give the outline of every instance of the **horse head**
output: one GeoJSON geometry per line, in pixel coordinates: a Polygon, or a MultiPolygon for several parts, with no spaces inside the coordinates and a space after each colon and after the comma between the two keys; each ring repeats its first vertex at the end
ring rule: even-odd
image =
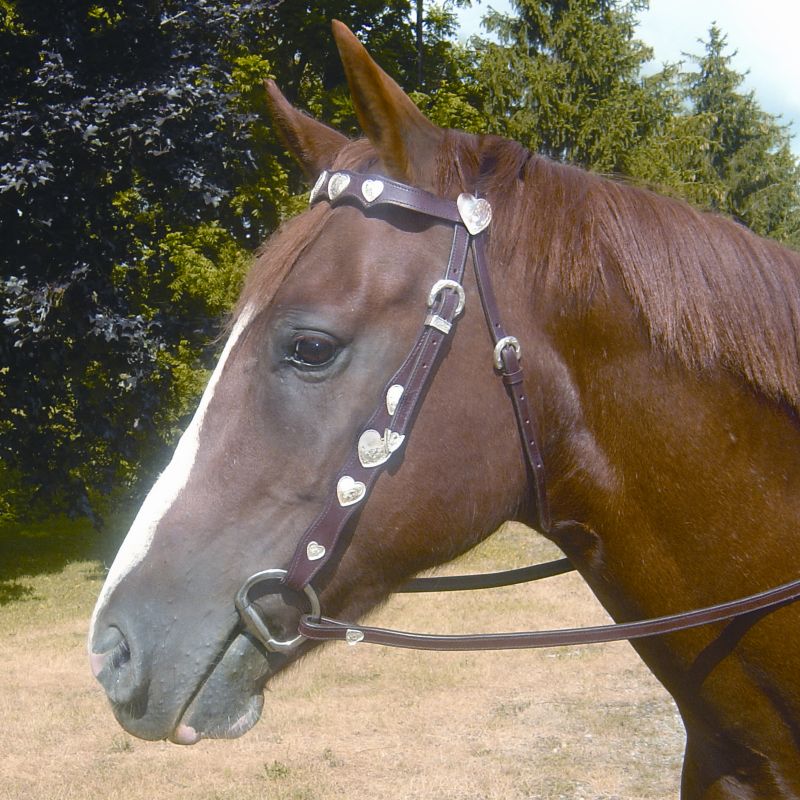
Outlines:
{"type": "MultiPolygon", "coordinates": [[[[268,649],[243,627],[234,600],[249,576],[260,570],[286,570],[305,531],[335,494],[340,467],[357,446],[366,420],[385,400],[386,384],[412,347],[426,317],[432,287],[441,279],[453,246],[453,224],[396,205],[361,208],[354,203],[322,201],[283,226],[259,255],[234,313],[229,338],[200,403],[169,464],[145,500],[111,568],[94,612],[90,642],[91,667],[106,691],[119,722],[137,737],[192,743],[206,737],[235,737],[247,731],[261,716],[265,681],[312,646],[307,640],[283,649],[268,649]]],[[[343,532],[349,546],[334,555],[314,579],[314,591],[327,612],[358,618],[412,574],[461,554],[509,518],[527,518],[527,479],[514,421],[492,363],[492,345],[473,282],[465,281],[466,307],[456,323],[459,335],[445,342],[446,356],[427,390],[413,428],[343,532]]],[[[333,196],[332,174],[356,170],[414,187],[448,201],[480,187],[482,140],[435,126],[375,63],[343,24],[333,26],[365,140],[351,141],[292,107],[273,84],[267,85],[270,110],[279,135],[311,180],[323,173],[333,196]]],[[[293,641],[307,599],[284,586],[252,598],[257,617],[278,641],[293,641]]],[[[513,320],[516,306],[509,299],[506,312],[513,320]]]]}

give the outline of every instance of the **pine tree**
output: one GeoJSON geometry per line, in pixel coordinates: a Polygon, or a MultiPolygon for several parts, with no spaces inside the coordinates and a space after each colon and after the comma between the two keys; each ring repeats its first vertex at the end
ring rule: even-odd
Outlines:
{"type": "Polygon", "coordinates": [[[716,25],[710,28],[704,55],[690,57],[698,69],[686,75],[687,95],[695,114],[703,118],[708,146],[704,151],[704,166],[720,190],[710,194],[709,202],[712,207],[735,217],[758,233],[800,243],[797,237],[800,232],[800,196],[798,182],[800,175],[796,159],[792,156],[788,131],[776,118],[761,109],[752,92],[741,92],[745,76],[733,69],[731,63],[736,53],[726,54],[727,40],[716,25]]]}
{"type": "Polygon", "coordinates": [[[727,52],[727,39],[716,25],[711,26],[702,56],[687,55],[696,69],[687,71],[674,66],[661,75],[662,86],[670,87],[668,103],[673,110],[659,131],[628,155],[625,166],[628,172],[677,193],[702,207],[728,214],[762,235],[769,236],[795,246],[800,245],[800,168],[791,150],[788,129],[775,117],[762,110],[752,92],[743,91],[744,74],[737,72],[731,64],[736,54],[727,52]]]}
{"type": "Polygon", "coordinates": [[[553,158],[605,171],[620,171],[624,153],[648,134],[663,111],[640,76],[641,67],[651,56],[651,50],[634,37],[637,13],[647,5],[640,0],[624,3],[617,0],[514,0],[515,16],[490,12],[483,22],[500,42],[482,41],[478,78],[486,88],[484,106],[493,129],[553,158]]]}

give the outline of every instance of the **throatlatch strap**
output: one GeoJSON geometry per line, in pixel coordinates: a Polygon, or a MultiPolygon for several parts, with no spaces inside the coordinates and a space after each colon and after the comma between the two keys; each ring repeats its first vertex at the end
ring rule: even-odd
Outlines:
{"type": "Polygon", "coordinates": [[[477,236],[472,239],[474,270],[483,308],[494,344],[502,375],[512,401],[519,428],[525,460],[533,490],[535,526],[541,533],[548,533],[552,525],[546,491],[544,465],[537,442],[538,438],[535,421],[531,412],[524,383],[523,371],[520,367],[516,339],[509,337],[503,326],[487,266],[483,237],[477,236]]]}

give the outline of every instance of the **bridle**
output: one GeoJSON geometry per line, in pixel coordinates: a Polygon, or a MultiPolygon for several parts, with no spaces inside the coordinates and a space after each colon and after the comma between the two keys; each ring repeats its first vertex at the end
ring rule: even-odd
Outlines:
{"type": "MultiPolygon", "coordinates": [[[[379,474],[403,446],[426,390],[466,302],[462,281],[470,249],[481,302],[494,345],[493,365],[505,384],[514,409],[531,490],[535,527],[544,534],[551,528],[543,462],[537,443],[537,432],[524,387],[520,342],[504,330],[486,263],[484,240],[493,215],[488,201],[463,192],[455,203],[381,176],[342,170],[322,173],[311,192],[310,203],[351,204],[365,211],[380,206],[395,206],[453,224],[453,239],[445,274],[431,287],[423,327],[405,360],[386,386],[380,403],[364,427],[356,447],[337,474],[336,485],[318,516],[304,533],[286,569],[269,569],[254,574],[243,584],[234,601],[247,631],[272,652],[291,653],[304,639],[343,640],[351,644],[363,642],[418,649],[447,650],[518,649],[627,640],[679,631],[778,607],[800,599],[800,580],[726,603],[649,620],[577,629],[470,635],[428,635],[360,626],[323,617],[312,581],[333,556],[349,520],[366,499],[379,474]],[[267,594],[282,594],[287,590],[304,595],[310,610],[300,618],[297,636],[287,640],[275,639],[254,603],[267,594]]],[[[558,574],[574,569],[566,558],[532,567],[487,575],[416,579],[400,591],[440,591],[501,586],[558,574]]]]}

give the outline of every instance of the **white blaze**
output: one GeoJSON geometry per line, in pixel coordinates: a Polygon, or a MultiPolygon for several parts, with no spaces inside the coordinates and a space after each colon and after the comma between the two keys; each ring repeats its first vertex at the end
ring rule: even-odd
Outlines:
{"type": "Polygon", "coordinates": [[[148,552],[160,521],[169,510],[187,484],[199,449],[199,440],[205,414],[209,406],[229,355],[248,325],[252,317],[252,309],[248,306],[242,313],[237,321],[205,390],[193,419],[181,437],[170,462],[146,497],[110,569],[95,607],[89,632],[89,646],[90,652],[95,622],[102,608],[113,590],[135,566],[143,560],[148,552]]]}

